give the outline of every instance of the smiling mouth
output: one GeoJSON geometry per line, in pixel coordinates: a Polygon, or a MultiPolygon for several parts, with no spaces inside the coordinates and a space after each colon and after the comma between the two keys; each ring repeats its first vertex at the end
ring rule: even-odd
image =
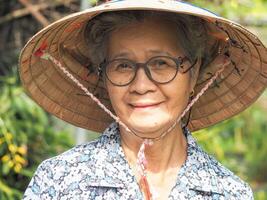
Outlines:
{"type": "Polygon", "coordinates": [[[133,108],[138,109],[151,108],[155,107],[161,104],[161,101],[160,103],[146,104],[136,104],[132,105],[134,104],[128,104],[133,108]]]}

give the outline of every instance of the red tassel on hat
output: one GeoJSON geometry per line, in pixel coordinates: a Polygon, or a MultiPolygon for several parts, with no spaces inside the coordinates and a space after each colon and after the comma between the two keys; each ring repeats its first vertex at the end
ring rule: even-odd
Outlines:
{"type": "Polygon", "coordinates": [[[42,57],[44,55],[45,51],[46,50],[48,45],[47,46],[46,38],[41,44],[40,46],[33,54],[38,57],[42,57]]]}

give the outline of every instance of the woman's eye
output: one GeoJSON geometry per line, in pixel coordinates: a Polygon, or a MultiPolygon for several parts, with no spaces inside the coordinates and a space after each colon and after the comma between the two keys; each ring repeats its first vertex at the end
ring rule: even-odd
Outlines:
{"type": "Polygon", "coordinates": [[[121,63],[116,66],[116,70],[131,70],[133,67],[127,63],[121,63]]]}
{"type": "Polygon", "coordinates": [[[152,65],[155,67],[159,67],[168,66],[168,63],[164,60],[155,60],[152,65]]]}
{"type": "Polygon", "coordinates": [[[167,63],[163,60],[159,59],[152,61],[156,64],[163,64],[167,63]]]}
{"type": "Polygon", "coordinates": [[[125,68],[129,67],[129,65],[125,63],[122,63],[117,66],[121,68],[125,68]]]}
{"type": "Polygon", "coordinates": [[[163,65],[168,64],[163,60],[159,60],[158,63],[158,65],[163,65]]]}

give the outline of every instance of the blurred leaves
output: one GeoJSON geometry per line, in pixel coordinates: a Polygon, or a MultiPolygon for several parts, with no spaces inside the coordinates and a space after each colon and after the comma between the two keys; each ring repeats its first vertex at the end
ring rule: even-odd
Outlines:
{"type": "Polygon", "coordinates": [[[212,127],[195,132],[194,135],[205,149],[217,158],[224,165],[230,169],[243,179],[249,182],[255,191],[260,191],[254,194],[260,196],[255,199],[265,199],[267,196],[261,197],[265,187],[265,194],[266,196],[267,182],[267,133],[267,115],[266,117],[267,109],[263,106],[267,99],[264,95],[258,102],[237,116],[231,119],[218,124],[212,127]]]}
{"type": "Polygon", "coordinates": [[[188,2],[191,2],[201,7],[204,7],[214,12],[219,15],[238,22],[244,25],[258,25],[262,26],[267,24],[267,1],[265,0],[230,0],[226,1],[220,0],[192,0],[188,2]]]}
{"type": "Polygon", "coordinates": [[[29,182],[37,166],[42,160],[55,155],[73,146],[73,140],[67,130],[56,131],[53,127],[53,123],[47,113],[46,113],[25,94],[21,86],[18,86],[18,80],[16,75],[9,75],[11,76],[0,77],[0,158],[0,199],[2,200],[21,199],[22,194],[29,182]]]}
{"type": "MultiPolygon", "coordinates": [[[[4,44],[1,59],[0,74],[5,74],[6,76],[0,78],[0,200],[12,200],[21,199],[22,195],[30,180],[37,166],[43,160],[47,158],[58,154],[74,145],[73,138],[69,135],[70,130],[62,129],[57,130],[53,119],[28,97],[23,91],[17,77],[16,66],[19,48],[13,48],[14,52],[7,54],[6,47],[4,44]]],[[[199,131],[194,134],[200,142],[204,149],[211,153],[222,163],[252,185],[256,200],[267,200],[267,128],[267,93],[257,102],[257,103],[234,118],[209,128],[199,131]]],[[[261,28],[249,27],[254,31],[260,34],[267,42],[267,0],[190,0],[188,1],[210,10],[220,15],[239,22],[244,25],[257,26],[261,26],[261,28]]],[[[28,17],[24,18],[27,23],[18,21],[11,23],[6,27],[2,27],[5,33],[2,36],[3,41],[7,41],[11,44],[16,43],[22,44],[21,39],[16,41],[17,36],[21,34],[23,41],[35,32],[34,26],[28,26],[28,17]],[[12,32],[13,36],[11,38],[10,30],[17,30],[12,32]],[[29,30],[26,35],[25,26],[29,30]]],[[[93,5],[101,2],[97,0],[88,0],[93,5]]],[[[16,1],[11,2],[17,5],[16,1]]]]}

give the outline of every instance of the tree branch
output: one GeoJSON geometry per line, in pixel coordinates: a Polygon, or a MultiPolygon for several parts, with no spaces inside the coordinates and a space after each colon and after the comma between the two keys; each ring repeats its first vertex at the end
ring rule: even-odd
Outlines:
{"type": "MultiPolygon", "coordinates": [[[[31,14],[30,10],[27,8],[21,8],[23,9],[16,10],[2,17],[0,17],[0,25],[12,20],[25,16],[31,14]]],[[[44,10],[48,8],[52,8],[64,5],[65,6],[67,7],[68,6],[66,2],[67,1],[61,0],[57,0],[59,1],[54,1],[47,3],[42,3],[35,5],[31,5],[31,7],[32,11],[36,12],[37,11],[44,10]]],[[[69,5],[72,2],[78,1],[76,0],[69,0],[68,3],[69,5]]]]}

